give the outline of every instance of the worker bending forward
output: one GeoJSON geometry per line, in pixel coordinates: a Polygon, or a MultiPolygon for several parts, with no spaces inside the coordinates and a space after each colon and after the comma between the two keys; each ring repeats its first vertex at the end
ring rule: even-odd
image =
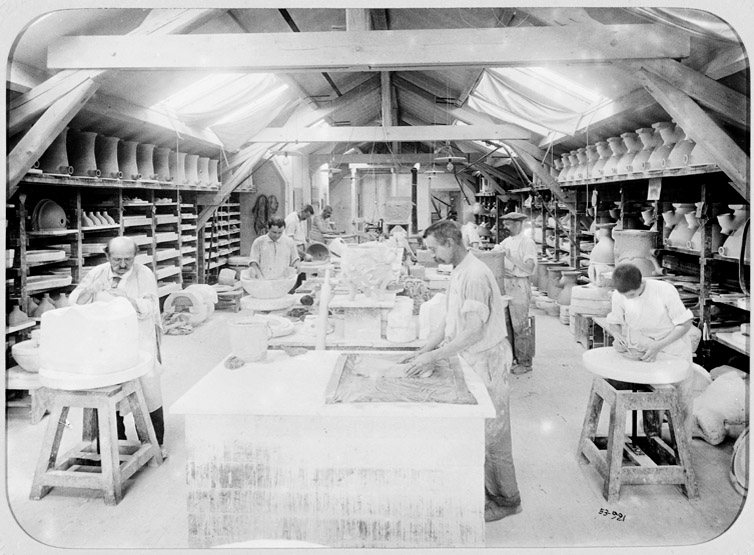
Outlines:
{"type": "Polygon", "coordinates": [[[526,215],[516,212],[512,212],[502,216],[504,226],[510,232],[510,236],[504,239],[493,251],[503,251],[505,255],[505,272],[504,276],[505,294],[512,298],[509,302],[511,322],[513,330],[513,347],[516,363],[511,370],[515,374],[522,374],[532,370],[532,362],[534,350],[534,340],[529,317],[529,308],[532,294],[531,289],[531,277],[536,270],[537,256],[536,245],[532,239],[523,233],[523,225],[526,215]]]}
{"type": "Polygon", "coordinates": [[[300,266],[300,259],[296,245],[292,239],[284,234],[286,224],[282,218],[272,218],[267,223],[268,230],[267,234],[257,237],[252,244],[250,251],[249,273],[251,278],[266,279],[280,279],[299,272],[300,266]]]}
{"type": "Polygon", "coordinates": [[[446,301],[445,321],[433,331],[424,347],[407,358],[409,376],[423,375],[433,369],[435,361],[459,355],[473,368],[485,385],[498,415],[485,421],[485,488],[486,492],[485,521],[490,522],[521,512],[521,502],[516,479],[512,453],[509,402],[509,372],[512,361],[512,353],[507,338],[503,303],[498,286],[491,270],[482,262],[467,251],[463,244],[460,226],[454,221],[441,220],[428,227],[424,234],[425,243],[438,263],[453,264],[446,301]]]}
{"type": "MultiPolygon", "coordinates": [[[[607,316],[607,326],[614,339],[613,347],[631,357],[647,362],[655,362],[658,354],[663,353],[683,358],[691,365],[693,356],[692,343],[693,313],[685,307],[675,286],[667,282],[643,278],[639,267],[629,263],[624,263],[617,266],[613,272],[613,282],[616,289],[612,296],[612,310],[607,316]]],[[[693,374],[690,368],[689,375],[685,380],[674,384],[678,392],[680,408],[689,441],[691,437],[691,419],[693,374]]]]}
{"type": "MultiPolygon", "coordinates": [[[[107,301],[120,296],[129,301],[137,313],[138,326],[139,349],[148,352],[152,357],[153,363],[146,374],[139,378],[158,443],[162,446],[164,437],[164,426],[163,405],[160,380],[161,365],[158,342],[162,330],[156,278],[151,270],[145,266],[134,261],[139,248],[133,239],[121,236],[110,240],[105,250],[108,262],[98,265],[91,269],[70,295],[70,303],[75,304],[85,304],[102,300],[107,301]]],[[[120,412],[117,417],[118,439],[126,440],[125,427],[120,412]]],[[[163,459],[167,454],[163,448],[163,459]]]]}

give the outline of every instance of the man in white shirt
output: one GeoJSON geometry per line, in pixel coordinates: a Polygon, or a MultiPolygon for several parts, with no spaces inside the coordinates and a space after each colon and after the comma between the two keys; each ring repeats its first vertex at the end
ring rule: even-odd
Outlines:
{"type": "MultiPolygon", "coordinates": [[[[693,356],[691,334],[693,330],[693,313],[685,307],[675,286],[664,281],[643,278],[640,268],[630,263],[623,263],[615,267],[612,279],[616,288],[612,296],[612,310],[607,316],[607,327],[614,339],[613,347],[631,357],[647,362],[655,361],[659,352],[683,358],[691,364],[693,356]]],[[[688,378],[675,384],[679,394],[679,405],[690,440],[691,434],[691,419],[693,374],[690,370],[688,378]]]]}
{"type": "Polygon", "coordinates": [[[404,360],[409,363],[408,376],[424,376],[433,371],[435,361],[459,355],[472,367],[484,383],[496,410],[496,417],[485,421],[485,522],[495,521],[521,512],[521,502],[513,462],[510,423],[510,395],[508,375],[512,360],[511,348],[507,339],[504,306],[497,283],[489,267],[467,251],[463,244],[460,226],[454,221],[440,220],[427,228],[424,234],[425,243],[438,263],[453,264],[447,295],[444,321],[434,327],[425,346],[404,360]]]}
{"type": "Polygon", "coordinates": [[[513,346],[516,363],[511,370],[515,374],[521,374],[531,371],[534,348],[534,340],[529,317],[529,307],[531,299],[531,277],[536,270],[537,256],[537,247],[533,240],[523,233],[523,225],[527,215],[517,212],[512,212],[502,216],[503,224],[511,234],[492,250],[503,251],[505,255],[505,289],[504,294],[512,298],[509,303],[509,307],[513,332],[513,346]]]}
{"type": "MultiPolygon", "coordinates": [[[[153,363],[147,373],[139,379],[158,442],[162,446],[164,434],[163,404],[160,381],[161,363],[158,342],[162,330],[156,278],[151,270],[145,266],[134,261],[139,248],[134,240],[128,237],[121,236],[110,240],[105,250],[108,261],[91,269],[70,295],[70,304],[85,304],[97,301],[106,301],[120,296],[129,301],[134,308],[138,317],[139,348],[150,353],[153,358],[153,363]]],[[[117,420],[118,439],[126,440],[125,427],[122,417],[118,413],[117,420]]],[[[163,458],[167,455],[163,448],[163,458]]]]}
{"type": "Polygon", "coordinates": [[[285,217],[285,235],[291,238],[294,242],[299,252],[299,257],[303,260],[308,260],[312,259],[307,257],[306,251],[309,232],[309,222],[314,213],[312,206],[307,204],[301,210],[292,212],[285,217]]]}
{"type": "Polygon", "coordinates": [[[290,237],[284,235],[285,223],[282,218],[273,218],[268,223],[268,233],[255,239],[251,247],[249,264],[251,277],[262,279],[278,279],[286,277],[294,272],[299,273],[300,260],[296,245],[290,237]]]}
{"type": "Polygon", "coordinates": [[[464,224],[462,227],[462,237],[464,245],[468,248],[472,248],[476,249],[480,248],[482,241],[477,229],[476,218],[474,214],[471,210],[464,212],[464,224]]]}

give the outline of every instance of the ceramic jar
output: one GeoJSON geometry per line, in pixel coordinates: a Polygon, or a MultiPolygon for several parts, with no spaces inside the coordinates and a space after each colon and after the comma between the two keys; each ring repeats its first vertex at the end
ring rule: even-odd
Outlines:
{"type": "Polygon", "coordinates": [[[662,275],[663,271],[654,255],[658,233],[654,231],[640,230],[613,230],[613,236],[615,243],[615,261],[616,265],[627,262],[636,265],[641,271],[643,276],[662,275]]]}
{"type": "Polygon", "coordinates": [[[603,172],[604,166],[612,155],[612,150],[611,150],[607,141],[600,141],[595,144],[599,157],[594,166],[592,176],[598,178],[603,176],[603,172]]]}
{"type": "Polygon", "coordinates": [[[577,285],[577,278],[582,273],[578,270],[570,270],[568,271],[562,271],[559,283],[561,290],[557,298],[557,302],[559,305],[566,306],[571,304],[571,295],[573,287],[577,285]]]}
{"type": "Polygon", "coordinates": [[[653,128],[641,128],[636,131],[643,146],[642,150],[637,153],[632,162],[632,172],[640,172],[649,169],[647,165],[649,159],[653,151],[661,143],[659,135],[653,128]]]}
{"type": "Polygon", "coordinates": [[[557,180],[560,182],[566,181],[568,173],[570,169],[570,161],[568,152],[561,155],[561,161],[562,167],[558,175],[557,180]]]}
{"type": "Polygon", "coordinates": [[[642,150],[643,145],[637,134],[632,132],[628,132],[620,135],[626,148],[626,152],[619,161],[616,170],[616,174],[628,174],[633,172],[633,168],[632,164],[635,157],[642,150]]]}
{"type": "Polygon", "coordinates": [[[667,159],[663,161],[663,167],[667,169],[678,169],[686,166],[689,155],[696,144],[687,138],[685,133],[679,125],[676,125],[675,130],[675,134],[677,140],[667,159]]]}
{"type": "Polygon", "coordinates": [[[578,169],[578,158],[577,153],[575,150],[568,153],[569,167],[568,171],[565,177],[565,181],[574,181],[576,173],[578,169]]]}
{"type": "Polygon", "coordinates": [[[651,126],[659,132],[662,142],[654,150],[650,156],[644,169],[647,170],[660,170],[664,167],[663,163],[669,155],[678,139],[675,129],[676,126],[671,122],[657,122],[651,126]]]}
{"type": "Polygon", "coordinates": [[[596,177],[594,170],[595,167],[600,158],[596,145],[587,145],[586,148],[587,164],[585,176],[586,179],[592,179],[596,177]]]}
{"type": "Polygon", "coordinates": [[[68,134],[67,144],[69,163],[74,169],[73,176],[95,177],[99,177],[101,173],[97,166],[95,154],[95,140],[97,136],[97,132],[83,132],[70,130],[68,134]]]}
{"type": "Polygon", "coordinates": [[[618,164],[625,153],[626,154],[627,150],[621,137],[612,137],[607,139],[608,144],[612,152],[612,155],[603,167],[603,175],[607,177],[615,175],[618,168],[618,164]]]}
{"type": "Polygon", "coordinates": [[[49,293],[44,293],[43,297],[36,309],[34,310],[33,315],[36,318],[40,318],[45,312],[56,309],[52,301],[49,293]]]}
{"type": "Polygon", "coordinates": [[[16,304],[11,312],[8,316],[8,326],[11,327],[26,323],[29,319],[28,315],[24,312],[23,312],[18,304],[16,304]]]}

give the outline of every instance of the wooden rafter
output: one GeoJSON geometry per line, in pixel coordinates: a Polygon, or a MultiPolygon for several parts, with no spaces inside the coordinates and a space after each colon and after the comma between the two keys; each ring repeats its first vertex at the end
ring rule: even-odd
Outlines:
{"type": "Polygon", "coordinates": [[[702,142],[719,167],[728,175],[735,190],[748,202],[750,197],[749,184],[749,176],[750,158],[725,131],[718,126],[694,100],[664,79],[645,70],[640,70],[637,74],[643,84],[656,100],[683,129],[687,136],[697,142],[702,142]]]}
{"type": "Polygon", "coordinates": [[[237,34],[207,34],[133,37],[127,36],[66,36],[53,41],[48,51],[48,66],[57,69],[184,69],[211,68],[217,70],[273,71],[332,71],[389,70],[457,66],[471,67],[514,66],[562,62],[601,62],[618,59],[657,58],[684,58],[690,55],[690,39],[686,33],[660,24],[625,25],[464,29],[394,31],[237,34]]]}
{"type": "Polygon", "coordinates": [[[299,128],[268,128],[261,131],[248,142],[258,143],[284,143],[301,142],[305,143],[324,142],[383,142],[398,141],[402,142],[460,140],[480,140],[529,139],[531,133],[517,126],[506,124],[486,124],[488,125],[444,126],[440,125],[418,126],[399,126],[385,127],[381,126],[361,127],[299,128]]]}
{"type": "MultiPolygon", "coordinates": [[[[104,70],[82,71],[74,69],[60,72],[43,83],[17,98],[10,103],[8,126],[11,135],[27,126],[34,118],[38,116],[54,102],[83,82],[89,79],[96,80],[103,75],[104,70]]],[[[199,10],[183,9],[153,10],[142,24],[123,38],[131,40],[142,40],[153,35],[185,32],[203,23],[207,20],[225,11],[220,9],[199,10]]]]}
{"type": "Polygon", "coordinates": [[[88,79],[53,103],[16,145],[8,157],[8,182],[7,193],[8,199],[14,195],[22,178],[33,164],[39,158],[98,88],[98,84],[88,79]]]}

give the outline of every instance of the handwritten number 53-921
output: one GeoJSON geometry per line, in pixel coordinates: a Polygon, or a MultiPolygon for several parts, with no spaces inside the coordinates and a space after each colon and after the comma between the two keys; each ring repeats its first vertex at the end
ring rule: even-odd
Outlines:
{"type": "Polygon", "coordinates": [[[611,511],[607,509],[600,508],[599,514],[603,516],[610,517],[611,520],[624,521],[626,520],[626,515],[615,511],[611,511]]]}

